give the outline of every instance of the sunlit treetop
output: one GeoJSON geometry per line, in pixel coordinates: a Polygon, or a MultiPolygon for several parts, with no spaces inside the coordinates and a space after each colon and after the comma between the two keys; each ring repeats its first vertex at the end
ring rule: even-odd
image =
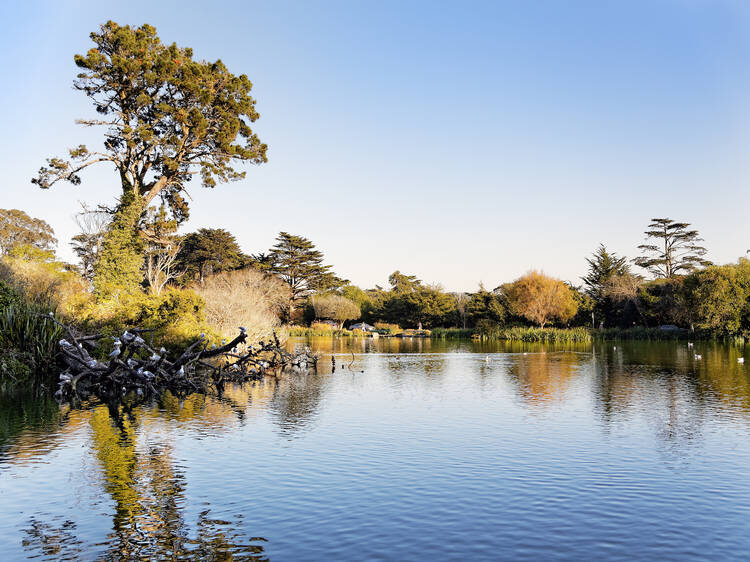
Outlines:
{"type": "Polygon", "coordinates": [[[188,206],[184,197],[185,185],[198,173],[204,187],[214,187],[217,183],[244,178],[244,172],[234,169],[236,162],[265,163],[267,148],[250,127],[259,117],[250,93],[252,84],[246,75],[232,75],[221,61],[211,62],[193,60],[193,49],[163,44],[152,26],[144,24],[136,29],[109,21],[90,36],[95,45],[84,55],[75,55],[75,62],[81,71],[74,83],[76,89],[85,93],[91,99],[98,114],[98,118],[78,120],[84,126],[104,126],[104,150],[92,152],[84,145],[71,149],[67,158],[51,158],[31,182],[45,189],[62,180],[76,185],[81,182],[79,172],[90,165],[101,162],[112,162],[120,173],[124,193],[131,192],[141,197],[144,209],[158,196],[168,205],[177,220],[181,222],[188,217],[188,206]]]}

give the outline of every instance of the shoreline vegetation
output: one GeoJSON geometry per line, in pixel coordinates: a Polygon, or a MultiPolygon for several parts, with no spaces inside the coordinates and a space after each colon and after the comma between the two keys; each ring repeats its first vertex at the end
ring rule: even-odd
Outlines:
{"type": "Polygon", "coordinates": [[[45,191],[66,183],[80,185],[85,170],[104,162],[116,169],[122,190],[110,201],[83,204],[76,218],[80,232],[69,241],[78,263],[65,263],[57,257],[58,242],[52,225],[19,209],[0,209],[0,385],[22,385],[38,379],[59,387],[73,369],[63,361],[65,340],[54,326],[68,326],[75,337],[93,334],[102,336],[91,352],[93,362],[115,352],[112,342],[130,329],[149,334],[164,361],[176,361],[198,340],[209,349],[220,347],[241,329],[249,344],[268,342],[274,335],[351,337],[362,336],[562,342],[587,342],[599,339],[729,339],[741,342],[750,335],[750,260],[744,257],[723,266],[710,263],[698,232],[690,224],[666,218],[651,218],[635,259],[617,255],[602,244],[585,260],[586,270],[581,280],[563,280],[534,269],[512,280],[494,280],[492,289],[481,284],[472,292],[450,291],[398,269],[388,276],[388,287],[361,288],[338,274],[311,240],[282,230],[269,250],[245,253],[232,233],[220,227],[184,232],[193,202],[187,192],[192,177],[208,188],[245,177],[242,164],[265,164],[267,148],[251,127],[258,118],[250,80],[243,74],[234,74],[222,63],[196,59],[191,48],[163,44],[152,25],[122,26],[109,20],[91,35],[92,49],[73,58],[80,71],[73,85],[89,99],[97,119],[80,119],[79,124],[102,129],[104,144],[91,151],[84,145],[73,146],[63,156],[48,158],[30,182],[45,191]],[[40,320],[52,316],[55,324],[40,320]]]}
{"type": "Polygon", "coordinates": [[[706,334],[702,335],[685,329],[639,328],[614,328],[598,330],[583,327],[567,328],[541,328],[520,326],[497,329],[485,334],[469,328],[437,328],[430,330],[406,330],[393,334],[378,330],[367,332],[360,330],[314,328],[301,326],[289,326],[286,332],[287,337],[375,338],[417,338],[453,340],[505,341],[552,343],[586,343],[597,341],[641,340],[648,341],[683,341],[696,340],[730,341],[737,343],[745,343],[745,337],[719,337],[706,334]]]}

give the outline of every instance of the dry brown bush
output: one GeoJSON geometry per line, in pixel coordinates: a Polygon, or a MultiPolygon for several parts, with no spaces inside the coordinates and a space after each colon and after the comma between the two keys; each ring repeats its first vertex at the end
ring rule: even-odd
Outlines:
{"type": "Polygon", "coordinates": [[[280,318],[290,299],[290,291],[288,286],[277,278],[250,268],[240,270],[223,272],[205,279],[191,288],[205,299],[205,317],[211,328],[226,337],[236,336],[238,326],[246,327],[249,341],[258,341],[268,336],[281,325],[280,318]]]}

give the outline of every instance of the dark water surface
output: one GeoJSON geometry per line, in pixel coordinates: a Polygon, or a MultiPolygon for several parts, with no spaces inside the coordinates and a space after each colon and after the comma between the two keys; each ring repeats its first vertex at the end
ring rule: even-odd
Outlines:
{"type": "Polygon", "coordinates": [[[318,374],[294,375],[231,388],[220,398],[197,396],[140,407],[117,427],[101,405],[73,411],[30,395],[0,397],[0,559],[207,559],[336,560],[480,560],[484,559],[545,560],[747,560],[750,556],[750,349],[697,342],[698,361],[685,343],[623,343],[561,348],[455,342],[344,339],[312,341],[314,348],[336,354],[337,370],[325,356],[318,374]],[[746,353],[747,367],[736,360],[746,353]]]}

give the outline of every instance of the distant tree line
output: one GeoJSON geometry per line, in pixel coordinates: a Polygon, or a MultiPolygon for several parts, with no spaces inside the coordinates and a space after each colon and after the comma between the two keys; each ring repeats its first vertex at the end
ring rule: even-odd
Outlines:
{"type": "MultiPolygon", "coordinates": [[[[385,323],[412,328],[456,327],[483,331],[518,325],[607,328],[654,327],[668,325],[725,336],[750,333],[750,261],[742,257],[737,263],[718,266],[707,262],[698,232],[688,224],[667,219],[653,219],[645,232],[646,242],[639,247],[642,254],[631,261],[600,245],[586,261],[588,268],[579,287],[535,270],[489,291],[482,283],[476,292],[447,292],[438,284],[425,283],[414,275],[395,270],[388,278],[389,286],[362,289],[335,274],[313,242],[302,236],[281,231],[269,251],[251,255],[243,252],[233,234],[221,228],[207,228],[178,236],[175,223],[163,209],[148,213],[145,229],[147,258],[142,269],[143,285],[156,294],[165,287],[199,287],[217,275],[235,271],[253,270],[253,296],[273,293],[272,304],[263,309],[265,315],[274,314],[284,323],[309,323],[325,320],[341,328],[347,322],[385,323]],[[651,274],[651,280],[632,270],[633,265],[651,274]],[[274,287],[273,292],[257,287],[274,287]]],[[[51,226],[18,210],[0,210],[0,247],[6,256],[25,246],[48,252],[55,239],[51,226]]],[[[98,221],[79,220],[83,230],[71,242],[81,262],[80,272],[85,278],[96,262],[98,250],[97,234],[89,227],[98,221]]],[[[246,276],[236,290],[249,286],[246,276]]]]}

